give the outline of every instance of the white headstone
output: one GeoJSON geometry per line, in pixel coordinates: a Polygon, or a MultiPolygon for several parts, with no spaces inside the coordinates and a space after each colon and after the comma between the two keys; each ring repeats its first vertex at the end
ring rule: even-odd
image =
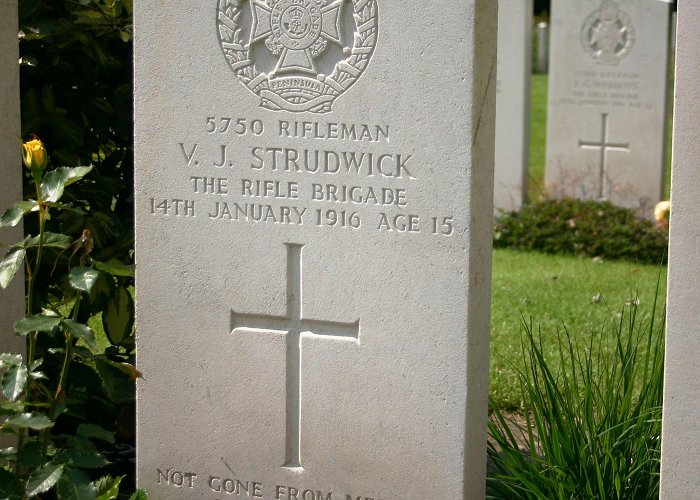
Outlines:
{"type": "MultiPolygon", "coordinates": [[[[18,33],[17,4],[16,0],[3,0],[0,4],[0,178],[0,213],[13,204],[22,199],[22,168],[20,118],[18,33]]],[[[24,351],[24,340],[14,335],[14,323],[24,316],[24,283],[21,275],[16,277],[7,289],[0,288],[0,352],[11,352],[20,353],[24,351]]],[[[0,258],[6,254],[8,244],[12,244],[22,239],[22,228],[18,227],[11,229],[0,229],[0,258]]]]}
{"type": "Polygon", "coordinates": [[[498,65],[495,178],[494,193],[495,208],[507,211],[517,210],[527,200],[528,174],[530,143],[530,88],[532,65],[533,0],[499,0],[498,65]]]}
{"type": "Polygon", "coordinates": [[[676,45],[677,20],[677,12],[672,12],[671,17],[671,28],[670,39],[671,51],[675,53],[676,45]]]}
{"type": "Polygon", "coordinates": [[[700,66],[700,3],[683,0],[678,4],[678,21],[675,88],[674,136],[672,182],[672,205],[670,237],[667,335],[662,447],[661,498],[667,500],[698,498],[700,487],[700,326],[698,319],[700,315],[700,207],[698,200],[700,185],[700,66]]]}
{"type": "Polygon", "coordinates": [[[483,498],[485,485],[488,354],[495,114],[497,8],[493,0],[406,2],[399,0],[221,0],[214,2],[171,1],[135,4],[136,219],[138,364],[145,377],[138,384],[137,483],[155,499],[244,498],[299,500],[483,498]]]}
{"type": "Polygon", "coordinates": [[[537,61],[535,71],[540,74],[545,74],[548,72],[549,64],[549,24],[546,22],[539,22],[537,25],[537,61]]]}
{"type": "Polygon", "coordinates": [[[546,179],[550,193],[557,197],[566,196],[587,199],[606,199],[649,215],[662,196],[665,167],[664,149],[666,120],[669,5],[657,0],[554,0],[552,4],[552,31],[550,67],[546,179]]]}

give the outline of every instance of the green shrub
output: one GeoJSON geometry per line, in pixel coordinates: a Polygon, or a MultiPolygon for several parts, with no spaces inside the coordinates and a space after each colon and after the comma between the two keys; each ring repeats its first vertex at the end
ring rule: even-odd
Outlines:
{"type": "Polygon", "coordinates": [[[489,457],[494,470],[488,478],[489,498],[550,500],[557,499],[657,499],[659,492],[660,451],[664,356],[664,321],[651,315],[649,320],[641,320],[637,305],[632,303],[624,310],[610,337],[604,331],[598,336],[592,336],[588,349],[582,353],[570,332],[565,331],[558,336],[559,350],[555,358],[561,371],[554,372],[552,360],[545,356],[541,343],[542,331],[536,336],[530,323],[523,322],[525,334],[522,348],[527,367],[517,373],[523,393],[525,423],[521,432],[516,431],[497,406],[491,403],[489,457]]]}
{"type": "MultiPolygon", "coordinates": [[[[94,167],[88,177],[66,190],[61,201],[73,210],[54,210],[42,229],[38,217],[27,217],[24,222],[25,233],[35,235],[44,232],[65,235],[75,242],[88,233],[91,247],[89,259],[110,265],[110,269],[102,270],[90,294],[83,293],[81,306],[76,309],[77,321],[94,329],[97,343],[88,357],[76,357],[66,377],[66,408],[56,417],[52,433],[74,436],[82,424],[98,425],[114,435],[113,442],[97,441],[98,450],[111,464],[88,473],[94,480],[105,474],[125,478],[121,481],[122,491],[134,490],[135,388],[133,373],[128,367],[133,365],[135,355],[133,332],[133,278],[127,270],[133,263],[133,169],[132,0],[19,0],[19,10],[22,116],[22,134],[25,139],[36,133],[46,143],[52,164],[73,167],[88,165],[94,167]]],[[[72,250],[48,249],[43,259],[33,259],[32,290],[28,299],[29,315],[60,308],[69,278],[72,250]]],[[[43,358],[42,370],[48,378],[45,384],[55,387],[62,371],[64,340],[58,331],[36,337],[36,358],[43,358]]],[[[35,199],[35,179],[27,172],[25,176],[25,196],[35,199]]]]}
{"type": "MultiPolygon", "coordinates": [[[[48,229],[56,232],[90,230],[98,251],[105,257],[128,261],[133,248],[133,101],[131,32],[132,28],[132,0],[19,0],[21,75],[22,135],[25,140],[32,134],[42,137],[54,164],[67,166],[92,165],[94,169],[90,176],[90,188],[80,193],[81,200],[90,208],[91,217],[79,217],[75,214],[48,222],[48,229]]],[[[32,194],[33,180],[26,176],[25,193],[32,194]]],[[[33,221],[29,221],[28,231],[37,232],[33,221]]]]}
{"type": "Polygon", "coordinates": [[[654,227],[650,221],[638,218],[633,211],[605,202],[564,199],[546,201],[524,206],[520,211],[503,214],[497,218],[494,230],[494,243],[495,247],[539,251],[544,253],[581,255],[609,259],[625,259],[654,264],[665,263],[668,244],[668,231],[654,227]]]}
{"type": "Polygon", "coordinates": [[[43,143],[36,138],[24,144],[24,162],[34,186],[34,196],[18,202],[3,212],[0,218],[0,228],[14,227],[23,222],[39,229],[9,247],[0,261],[0,288],[6,288],[13,279],[26,279],[26,316],[15,324],[14,333],[27,339],[26,357],[19,353],[0,353],[0,432],[15,436],[16,445],[0,451],[0,498],[15,500],[38,497],[72,500],[108,500],[116,497],[124,479],[134,467],[119,456],[120,446],[132,441],[130,426],[120,427],[120,410],[133,411],[133,385],[139,374],[134,366],[133,311],[133,267],[113,258],[100,260],[90,230],[55,232],[47,230],[48,222],[55,219],[67,221],[73,216],[91,219],[90,208],[80,194],[88,184],[93,167],[51,167],[43,143]],[[96,325],[101,330],[101,339],[95,333],[96,325]]]}

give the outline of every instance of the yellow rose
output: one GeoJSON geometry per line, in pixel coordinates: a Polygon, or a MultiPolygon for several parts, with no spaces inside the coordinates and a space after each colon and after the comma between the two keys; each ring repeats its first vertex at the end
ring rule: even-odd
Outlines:
{"type": "Polygon", "coordinates": [[[24,143],[23,146],[24,153],[23,158],[25,166],[31,170],[34,169],[44,169],[48,163],[48,156],[45,147],[41,140],[36,137],[33,139],[24,143]]]}
{"type": "Polygon", "coordinates": [[[671,204],[670,201],[662,201],[655,206],[654,215],[655,222],[657,227],[662,227],[666,228],[668,227],[671,208],[671,204]]]}

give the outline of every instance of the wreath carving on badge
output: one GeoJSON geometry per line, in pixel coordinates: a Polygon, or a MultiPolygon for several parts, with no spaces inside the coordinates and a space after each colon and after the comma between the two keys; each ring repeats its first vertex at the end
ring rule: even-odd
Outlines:
{"type": "Polygon", "coordinates": [[[222,51],[231,69],[240,81],[259,98],[261,107],[276,111],[326,113],[331,112],[333,103],[359,79],[367,68],[377,43],[378,31],[377,0],[218,0],[217,15],[217,30],[222,51]],[[326,75],[319,69],[322,63],[332,70],[326,75]]]}

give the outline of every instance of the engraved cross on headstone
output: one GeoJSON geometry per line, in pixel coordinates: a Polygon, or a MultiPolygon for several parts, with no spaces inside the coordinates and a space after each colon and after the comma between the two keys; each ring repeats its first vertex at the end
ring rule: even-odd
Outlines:
{"type": "Polygon", "coordinates": [[[596,150],[600,150],[599,167],[599,198],[601,199],[608,195],[607,176],[607,151],[614,151],[630,153],[629,143],[616,143],[608,142],[608,123],[609,115],[606,113],[602,113],[602,119],[601,138],[599,142],[592,142],[579,140],[579,148],[596,150]]]}
{"type": "Polygon", "coordinates": [[[246,329],[272,331],[286,334],[286,455],[284,467],[293,468],[302,468],[300,447],[301,429],[301,371],[302,351],[301,347],[302,333],[339,340],[348,339],[359,343],[359,333],[360,321],[349,323],[304,319],[302,311],[303,296],[302,291],[302,253],[303,245],[295,244],[284,244],[287,248],[287,313],[284,317],[252,314],[242,314],[231,310],[231,333],[238,329],[246,329]]]}

